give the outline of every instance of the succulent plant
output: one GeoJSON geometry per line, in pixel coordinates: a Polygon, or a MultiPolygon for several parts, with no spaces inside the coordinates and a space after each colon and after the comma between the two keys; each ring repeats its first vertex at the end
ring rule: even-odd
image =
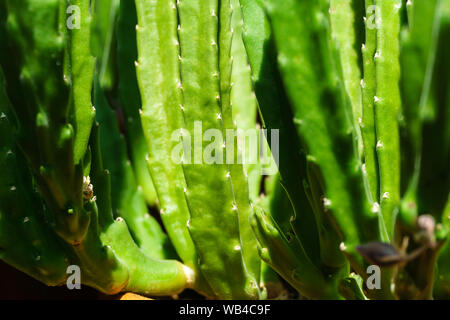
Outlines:
{"type": "Polygon", "coordinates": [[[448,98],[444,88],[448,86],[448,66],[442,54],[446,51],[444,38],[448,25],[449,1],[352,1],[348,0],[324,1],[261,1],[241,0],[244,19],[244,40],[252,70],[254,86],[263,121],[268,128],[280,128],[280,157],[290,164],[279,162],[280,182],[285,192],[274,193],[270,210],[261,208],[254,213],[252,224],[259,242],[261,257],[302,294],[310,298],[431,298],[434,284],[437,297],[446,297],[445,273],[446,249],[439,251],[446,238],[448,221],[449,171],[440,164],[449,161],[448,128],[448,98]],[[371,291],[366,285],[369,264],[381,267],[381,287],[371,291]],[[431,149],[440,151],[431,161],[431,149]]]}
{"type": "Polygon", "coordinates": [[[0,172],[0,259],[51,287],[67,284],[71,266],[79,266],[82,283],[109,295],[127,291],[149,296],[171,296],[191,288],[209,299],[261,299],[283,297],[288,290],[281,277],[302,297],[313,299],[425,299],[450,297],[450,246],[447,240],[450,224],[450,178],[446,165],[450,162],[448,37],[450,24],[450,0],[199,0],[2,0],[0,4],[0,172]],[[372,272],[381,269],[379,285],[371,286],[372,272]],[[252,141],[246,133],[256,133],[252,141]]]}

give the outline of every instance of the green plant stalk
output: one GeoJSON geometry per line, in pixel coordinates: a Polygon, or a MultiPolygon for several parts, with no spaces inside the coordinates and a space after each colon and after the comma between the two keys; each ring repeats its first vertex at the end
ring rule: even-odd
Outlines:
{"type": "Polygon", "coordinates": [[[222,148],[226,135],[226,129],[233,129],[230,99],[230,79],[232,70],[231,49],[232,40],[231,25],[231,7],[229,1],[210,1],[199,3],[192,1],[183,1],[177,4],[180,20],[180,27],[178,31],[181,49],[180,64],[183,97],[182,110],[185,128],[195,138],[191,152],[194,157],[193,164],[183,164],[187,187],[186,196],[191,214],[188,227],[199,254],[201,269],[216,295],[226,299],[238,299],[259,298],[259,276],[260,266],[256,253],[251,251],[252,238],[248,218],[249,210],[248,187],[244,178],[242,165],[226,164],[226,153],[231,151],[236,156],[235,147],[222,148]],[[215,141],[203,150],[202,143],[202,133],[198,134],[199,129],[195,121],[201,121],[203,131],[213,129],[215,141]],[[211,154],[213,147],[218,163],[202,163],[200,156],[211,154]],[[228,277],[229,270],[233,270],[234,275],[232,279],[228,277]],[[199,60],[203,61],[201,68],[196,64],[199,60]]]}
{"type": "MultiPolygon", "coordinates": [[[[110,276],[106,271],[102,274],[110,277],[106,279],[120,291],[130,291],[146,295],[175,295],[193,284],[194,275],[191,269],[174,260],[157,260],[149,257],[142,252],[134,242],[124,219],[120,218],[113,219],[111,199],[110,173],[103,168],[102,158],[98,133],[98,128],[94,128],[91,140],[92,158],[92,181],[96,188],[96,192],[98,211],[98,228],[92,223],[92,236],[101,241],[102,249],[117,258],[109,263],[96,263],[90,266],[89,270],[97,266],[103,269],[115,261],[120,264],[122,268],[113,267],[110,276]],[[114,277],[119,271],[119,278],[114,277]]],[[[98,253],[87,252],[89,257],[97,257],[98,253]]],[[[94,284],[98,284],[98,274],[93,280],[94,284]]],[[[98,82],[96,88],[100,90],[98,82]]]]}
{"type": "Polygon", "coordinates": [[[90,43],[91,51],[96,58],[97,56],[97,61],[100,83],[105,90],[111,90],[116,84],[115,52],[114,48],[115,36],[115,28],[120,4],[120,0],[93,0],[91,4],[91,10],[93,13],[93,19],[91,29],[92,36],[90,43]]]}
{"type": "MultiPolygon", "coordinates": [[[[282,85],[282,81],[276,63],[276,50],[268,19],[265,15],[263,1],[240,0],[244,21],[243,37],[252,73],[252,79],[264,128],[270,133],[273,129],[279,129],[279,161],[278,166],[280,171],[281,183],[286,191],[294,209],[293,214],[284,220],[275,218],[277,224],[283,228],[283,233],[291,230],[291,221],[296,236],[300,239],[303,248],[314,264],[320,265],[319,237],[315,219],[302,185],[298,183],[306,176],[306,161],[304,152],[297,137],[287,96],[282,85]],[[292,150],[297,151],[292,154],[292,150]]],[[[279,212],[281,216],[285,217],[285,213],[279,212]]]]}
{"type": "MultiPolygon", "coordinates": [[[[79,164],[85,154],[95,113],[91,103],[91,92],[93,75],[95,63],[95,59],[91,54],[89,44],[91,32],[90,33],[91,17],[89,11],[89,0],[71,0],[66,4],[80,7],[80,29],[67,30],[68,42],[68,58],[70,66],[70,71],[66,76],[69,80],[71,84],[75,122],[74,163],[79,164]]],[[[63,23],[67,20],[63,19],[63,23]]]]}
{"type": "Polygon", "coordinates": [[[307,297],[311,299],[340,299],[339,294],[334,290],[335,286],[328,286],[325,278],[321,271],[315,267],[300,246],[294,249],[292,249],[300,244],[295,241],[297,240],[289,241],[280,233],[273,220],[259,208],[255,208],[255,212],[252,218],[252,226],[259,243],[258,250],[263,261],[272,266],[280,275],[300,292],[307,297]]]}
{"type": "Polygon", "coordinates": [[[137,59],[137,49],[136,28],[137,22],[136,9],[134,1],[121,0],[120,4],[120,8],[116,31],[117,35],[117,52],[118,74],[119,78],[118,89],[125,125],[125,134],[128,150],[137,182],[141,189],[149,206],[155,206],[157,201],[156,193],[147,165],[146,156],[148,152],[147,145],[139,115],[139,110],[141,106],[140,94],[136,74],[136,69],[134,64],[137,59]]]}
{"type": "Polygon", "coordinates": [[[348,300],[367,300],[367,299],[362,289],[363,287],[363,279],[358,275],[354,273],[351,273],[348,278],[342,279],[339,283],[338,289],[341,296],[348,300]]]}
{"type": "Polygon", "coordinates": [[[248,63],[247,56],[242,38],[242,33],[243,23],[239,0],[232,0],[231,3],[233,7],[232,22],[233,36],[231,54],[233,58],[233,66],[230,86],[232,83],[231,94],[231,98],[233,117],[237,129],[242,131],[243,135],[239,139],[244,150],[238,150],[243,160],[244,170],[248,178],[249,190],[250,198],[254,201],[259,195],[262,176],[261,169],[261,163],[253,163],[259,160],[250,148],[250,141],[244,141],[245,134],[257,130],[257,101],[253,91],[251,79],[251,71],[248,63]]]}
{"type": "MultiPolygon", "coordinates": [[[[239,134],[242,133],[241,137],[238,136],[238,155],[243,158],[244,171],[248,184],[250,201],[254,203],[258,202],[260,194],[264,170],[270,174],[269,170],[276,166],[272,158],[271,154],[259,155],[260,150],[255,148],[264,144],[265,150],[270,150],[265,140],[256,129],[261,129],[257,121],[257,101],[253,88],[251,78],[251,72],[242,36],[242,33],[244,24],[241,10],[239,0],[231,0],[233,8],[232,20],[233,38],[231,54],[233,58],[233,66],[231,78],[231,96],[232,110],[234,122],[239,134]]],[[[260,287],[267,292],[267,297],[273,298],[283,294],[283,287],[276,274],[269,265],[263,262],[261,265],[261,272],[260,287]]],[[[260,298],[264,299],[263,292],[260,298]]]]}
{"type": "Polygon", "coordinates": [[[433,43],[431,47],[432,56],[427,66],[426,81],[427,85],[424,84],[424,93],[421,101],[419,114],[421,121],[420,135],[422,140],[419,157],[420,163],[420,171],[416,170],[411,180],[410,187],[404,197],[402,209],[408,209],[408,202],[416,202],[419,214],[425,212],[433,215],[438,222],[447,199],[447,193],[450,186],[450,180],[446,164],[449,162],[450,139],[448,103],[448,87],[449,79],[447,70],[449,70],[447,59],[448,51],[447,39],[449,35],[450,2],[448,0],[438,2],[436,17],[432,37],[433,43]],[[414,179],[418,179],[417,192],[412,188],[414,179]]]}
{"type": "Polygon", "coordinates": [[[374,4],[378,7],[380,23],[377,28],[377,48],[374,58],[375,62],[376,94],[374,98],[375,106],[375,123],[377,144],[376,148],[380,179],[379,192],[380,206],[389,239],[392,239],[400,198],[400,149],[398,120],[401,112],[401,103],[399,83],[400,79],[399,46],[401,0],[389,1],[376,0],[374,4]]]}
{"type": "Polygon", "coordinates": [[[450,34],[450,1],[442,1],[439,9],[440,15],[440,28],[435,61],[434,72],[430,90],[430,102],[424,105],[421,111],[423,122],[422,135],[423,139],[421,161],[421,169],[419,185],[419,207],[422,212],[426,212],[432,214],[438,222],[447,201],[448,191],[450,188],[450,176],[447,163],[450,161],[450,127],[449,96],[448,94],[450,85],[449,72],[450,69],[448,61],[449,47],[447,40],[450,34]]]}
{"type": "MultiPolygon", "coordinates": [[[[376,25],[377,19],[376,12],[373,11],[374,5],[374,0],[365,0],[365,41],[362,46],[363,68],[364,76],[361,82],[362,92],[362,102],[363,106],[362,115],[361,128],[364,150],[364,156],[363,173],[366,181],[366,193],[372,204],[376,203],[379,204],[379,188],[378,165],[376,151],[376,137],[375,122],[374,99],[376,93],[375,72],[374,58],[376,51],[376,25]]],[[[387,240],[386,232],[383,241],[387,240]]]]}
{"type": "Polygon", "coordinates": [[[111,178],[111,197],[113,214],[115,218],[121,217],[126,221],[134,240],[143,252],[150,257],[157,259],[164,259],[170,248],[167,237],[163,232],[156,219],[149,214],[142,190],[138,188],[132,167],[127,155],[126,145],[124,136],[120,134],[116,117],[114,112],[110,107],[101,89],[97,88],[95,92],[95,104],[97,108],[96,118],[100,125],[99,130],[102,138],[100,142],[104,168],[109,171],[111,178]]]}
{"type": "Polygon", "coordinates": [[[360,63],[359,40],[360,35],[357,26],[361,23],[359,13],[359,9],[365,5],[361,1],[357,4],[350,0],[330,0],[330,11],[331,34],[339,46],[340,56],[345,88],[350,100],[352,115],[353,125],[355,132],[355,149],[357,152],[358,159],[362,159],[363,151],[363,143],[361,129],[359,124],[362,120],[362,110],[361,73],[360,63]]]}
{"type": "MultiPolygon", "coordinates": [[[[257,209],[255,209],[257,213],[265,211],[271,213],[271,217],[264,218],[266,222],[269,218],[276,227],[280,235],[285,241],[286,248],[282,254],[296,254],[301,257],[305,256],[303,260],[307,261],[307,265],[312,264],[311,260],[307,257],[300,243],[293,230],[293,226],[291,222],[293,214],[293,208],[285,190],[279,182],[279,176],[277,175],[266,181],[265,189],[268,197],[259,201],[257,209]],[[276,224],[276,221],[280,221],[283,225],[276,224]]],[[[300,281],[292,278],[293,273],[296,268],[303,270],[303,266],[299,264],[290,266],[290,268],[279,259],[273,258],[267,262],[287,281],[299,290],[305,296],[315,295],[318,293],[311,293],[308,289],[304,293],[303,289],[305,285],[299,286],[297,282],[300,281]]],[[[328,291],[332,290],[333,282],[327,283],[324,277],[323,281],[325,288],[315,289],[315,291],[328,291]]],[[[306,288],[315,286],[309,281],[305,274],[305,278],[299,277],[301,283],[307,283],[306,288]]],[[[258,239],[270,239],[272,236],[262,234],[258,237],[258,231],[256,234],[258,239]]],[[[259,245],[269,247],[263,240],[259,245]]],[[[259,228],[259,232],[264,232],[264,228],[259,228]]],[[[309,190],[309,186],[305,186],[305,190],[309,190]]],[[[314,265],[313,270],[319,270],[314,265]]],[[[313,199],[310,199],[311,203],[314,204],[313,199]]],[[[320,210],[317,207],[312,210],[320,210]]],[[[311,193],[307,191],[309,197],[311,193]]],[[[260,221],[261,225],[264,223],[260,221]]],[[[269,248],[269,255],[271,253],[269,248]]],[[[258,219],[258,214],[256,219],[258,219]]]]}
{"type": "Polygon", "coordinates": [[[136,69],[142,103],[141,120],[147,143],[148,151],[147,163],[157,194],[162,219],[168,234],[179,256],[186,265],[195,270],[197,278],[196,288],[208,295],[213,295],[209,286],[201,277],[199,269],[197,252],[188,230],[187,225],[190,215],[185,196],[186,185],[182,166],[173,160],[172,153],[178,142],[172,138],[172,133],[183,127],[183,116],[180,110],[183,101],[180,89],[180,74],[178,62],[179,52],[179,43],[177,33],[177,13],[174,3],[150,3],[136,0],[136,5],[138,20],[137,30],[138,58],[136,62],[136,69]]]}
{"type": "Polygon", "coordinates": [[[408,19],[408,27],[402,30],[401,45],[402,85],[403,114],[405,118],[405,125],[403,129],[402,151],[409,156],[402,161],[404,176],[410,177],[408,182],[402,184],[402,190],[405,194],[402,200],[401,212],[403,220],[411,225],[418,214],[418,203],[417,196],[421,164],[422,124],[423,120],[421,114],[429,100],[430,87],[432,80],[436,55],[436,45],[439,37],[441,2],[436,0],[428,1],[419,0],[411,2],[407,5],[408,19]]]}

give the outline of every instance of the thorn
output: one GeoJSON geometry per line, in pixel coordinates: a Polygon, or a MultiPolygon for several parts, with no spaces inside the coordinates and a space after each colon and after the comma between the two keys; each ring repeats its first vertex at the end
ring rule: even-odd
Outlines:
{"type": "Polygon", "coordinates": [[[2,112],[0,116],[1,120],[2,119],[6,118],[6,114],[2,112]]]}
{"type": "Polygon", "coordinates": [[[137,61],[134,62],[136,68],[137,67],[139,66],[139,62],[137,61]]]}
{"type": "Polygon", "coordinates": [[[140,27],[139,26],[137,23],[135,27],[136,31],[138,31],[140,27]]]}
{"type": "Polygon", "coordinates": [[[13,185],[10,189],[11,191],[15,191],[16,189],[15,185],[14,187],[13,185]]]}
{"type": "Polygon", "coordinates": [[[183,191],[185,192],[183,193],[187,193],[187,188],[184,187],[183,191]]]}
{"type": "Polygon", "coordinates": [[[261,253],[263,256],[267,256],[268,254],[268,249],[267,248],[263,248],[261,249],[261,253]]]}
{"type": "Polygon", "coordinates": [[[119,217],[117,217],[116,220],[118,222],[122,222],[125,220],[123,218],[119,217]]]}
{"type": "Polygon", "coordinates": [[[181,61],[182,61],[182,57],[179,55],[178,56],[178,60],[181,61]]]}
{"type": "Polygon", "coordinates": [[[240,251],[241,249],[240,245],[235,245],[234,248],[235,251],[240,251]]]}
{"type": "Polygon", "coordinates": [[[384,199],[388,199],[390,195],[389,192],[384,192],[382,198],[384,199]]]}
{"type": "Polygon", "coordinates": [[[233,211],[237,211],[238,208],[237,208],[236,204],[233,204],[232,209],[233,211]]]}
{"type": "Polygon", "coordinates": [[[377,51],[374,56],[374,59],[376,59],[380,58],[381,54],[377,51]]]}
{"type": "Polygon", "coordinates": [[[365,83],[364,79],[361,79],[360,84],[361,87],[364,88],[365,88],[365,83]]]}
{"type": "Polygon", "coordinates": [[[29,222],[31,220],[27,217],[25,217],[23,221],[25,223],[29,222]]]}
{"type": "Polygon", "coordinates": [[[331,200],[325,197],[323,199],[323,204],[325,208],[329,208],[331,205],[331,200]]]}
{"type": "Polygon", "coordinates": [[[179,46],[179,42],[176,38],[174,42],[175,46],[179,46]]]}
{"type": "Polygon", "coordinates": [[[217,78],[218,77],[218,73],[216,72],[214,72],[213,77],[217,78]]]}
{"type": "Polygon", "coordinates": [[[36,257],[36,261],[40,261],[41,257],[42,256],[38,255],[36,257]]]}
{"type": "Polygon", "coordinates": [[[188,219],[186,224],[189,229],[190,226],[190,219],[188,219]]]}
{"type": "Polygon", "coordinates": [[[181,25],[178,25],[177,30],[180,31],[181,31],[181,25]]]}
{"type": "Polygon", "coordinates": [[[380,99],[376,96],[374,96],[374,102],[376,103],[380,101],[380,99]]]}
{"type": "Polygon", "coordinates": [[[211,16],[216,17],[216,15],[215,10],[212,10],[211,15],[211,16]]]}
{"type": "Polygon", "coordinates": [[[366,174],[367,174],[366,165],[367,164],[363,163],[361,168],[363,173],[366,174]]]}
{"type": "Polygon", "coordinates": [[[382,144],[381,140],[378,140],[377,144],[376,145],[377,148],[379,149],[383,148],[383,142],[382,144]]]}
{"type": "Polygon", "coordinates": [[[219,113],[217,116],[217,120],[221,120],[222,118],[221,114],[219,113]]]}
{"type": "Polygon", "coordinates": [[[180,109],[183,111],[185,110],[183,106],[184,105],[179,104],[180,109]]]}
{"type": "Polygon", "coordinates": [[[434,232],[436,225],[435,219],[430,215],[420,215],[417,219],[417,226],[422,230],[426,231],[429,236],[430,234],[430,238],[433,237],[434,232]]]}
{"type": "Polygon", "coordinates": [[[212,46],[216,46],[217,45],[215,41],[213,39],[211,43],[212,46]]]}
{"type": "Polygon", "coordinates": [[[380,209],[380,208],[379,204],[376,202],[374,202],[372,206],[371,211],[374,213],[378,213],[380,209]]]}
{"type": "Polygon", "coordinates": [[[339,246],[339,247],[341,251],[345,251],[347,248],[345,244],[343,243],[345,242],[341,242],[339,246]]]}
{"type": "Polygon", "coordinates": [[[226,174],[226,178],[230,178],[231,175],[230,172],[227,172],[226,174]]]}

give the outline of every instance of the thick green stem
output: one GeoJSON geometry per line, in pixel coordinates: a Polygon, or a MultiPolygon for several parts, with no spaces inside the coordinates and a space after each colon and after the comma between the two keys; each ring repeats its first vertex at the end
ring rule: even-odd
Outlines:
{"type": "Polygon", "coordinates": [[[377,26],[377,48],[374,57],[375,62],[376,92],[374,98],[375,108],[376,146],[380,181],[379,190],[380,208],[390,240],[393,236],[396,216],[399,210],[400,192],[400,155],[399,126],[398,122],[401,110],[401,103],[399,83],[400,79],[399,46],[401,0],[388,1],[384,0],[376,0],[375,5],[378,11],[379,22],[377,26]]]}

